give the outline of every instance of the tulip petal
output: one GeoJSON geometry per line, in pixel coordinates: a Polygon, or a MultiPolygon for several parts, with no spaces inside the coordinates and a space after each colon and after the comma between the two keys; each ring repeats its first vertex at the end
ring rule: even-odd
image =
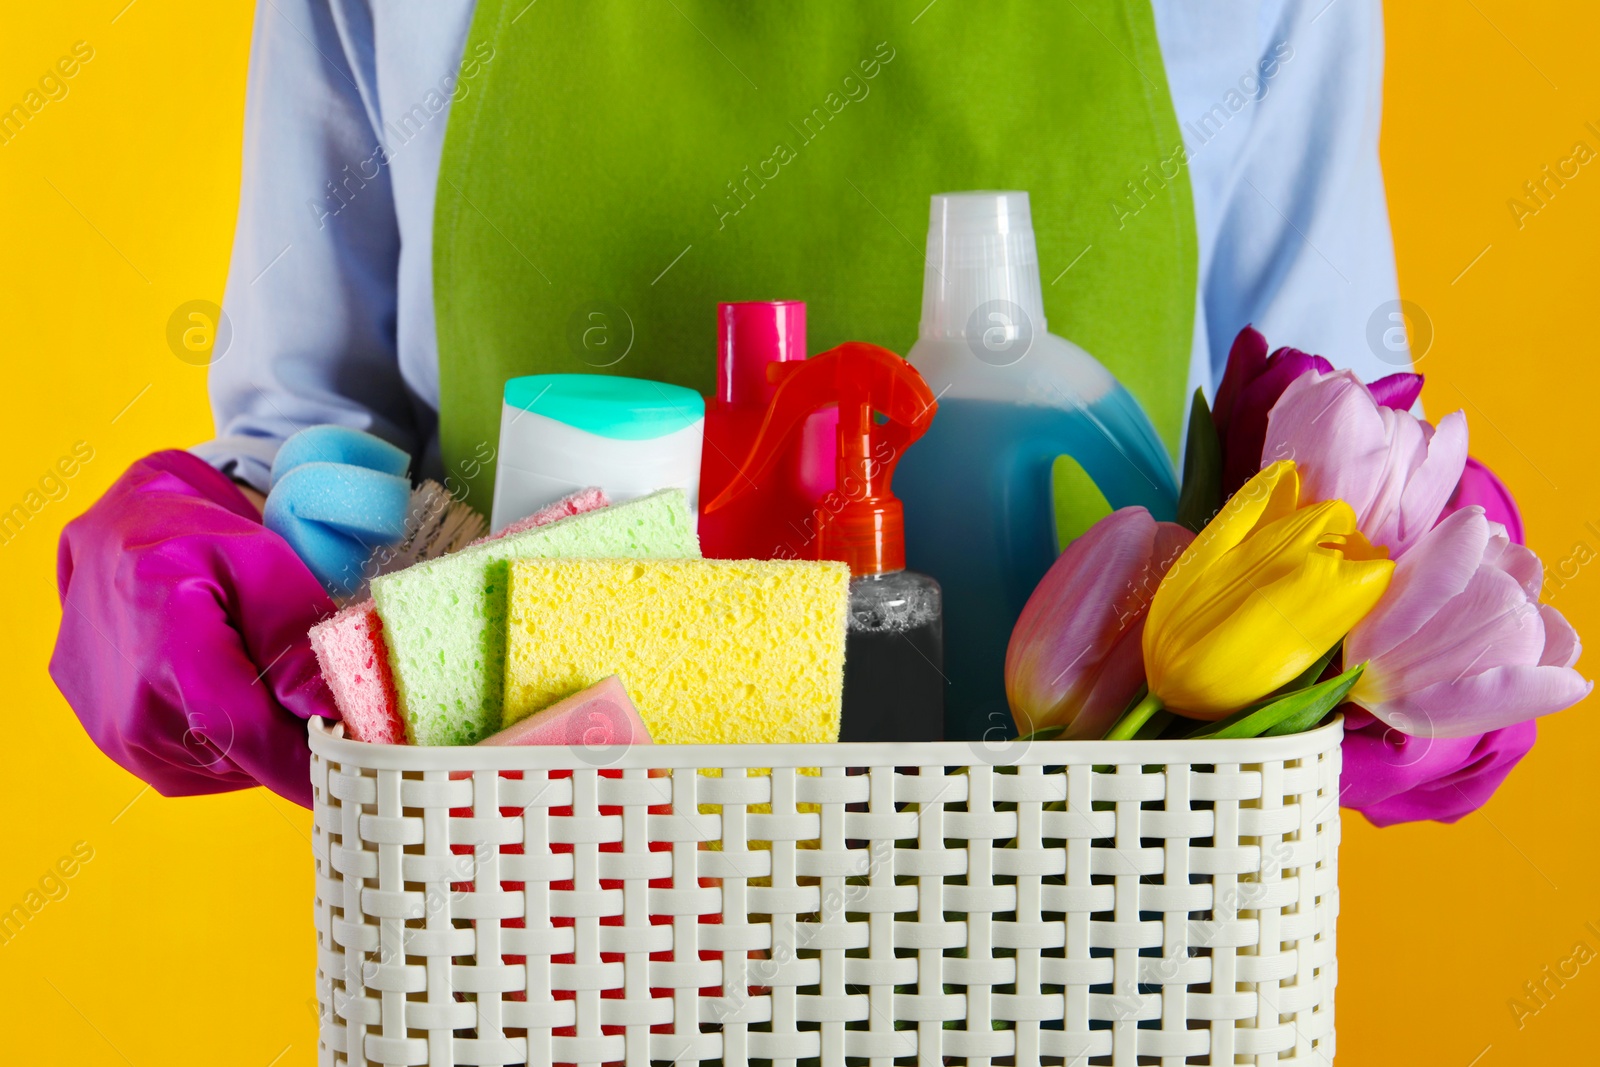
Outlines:
{"type": "MultiPolygon", "coordinates": [[[[1433,428],[1402,413],[1380,408],[1378,412],[1383,434],[1381,458],[1373,468],[1362,475],[1366,496],[1350,500],[1358,511],[1362,527],[1375,541],[1388,546],[1399,546],[1401,532],[1400,523],[1404,493],[1408,481],[1424,460],[1433,428]]],[[[1322,499],[1343,494],[1348,497],[1357,497],[1353,487],[1346,480],[1336,484],[1323,481],[1308,490],[1309,499],[1322,499]]],[[[1337,448],[1338,441],[1323,441],[1323,449],[1337,448]]],[[[1347,478],[1353,469],[1343,468],[1347,478]]],[[[1375,446],[1371,455],[1380,455],[1375,446]]]]}
{"type": "Polygon", "coordinates": [[[1223,377],[1218,387],[1212,414],[1219,436],[1225,439],[1231,417],[1236,407],[1238,396],[1244,385],[1258,377],[1267,360],[1268,344],[1265,336],[1247,324],[1237,335],[1230,349],[1223,377]]]}
{"type": "Polygon", "coordinates": [[[1412,738],[1357,711],[1347,715],[1340,789],[1341,805],[1358,810],[1377,827],[1429,819],[1451,823],[1482,806],[1533,745],[1538,731],[1532,720],[1478,736],[1459,738],[1412,738]]]}
{"type": "Polygon", "coordinates": [[[1171,523],[1156,523],[1142,507],[1120,509],[1094,525],[1061,554],[1030,597],[1012,633],[1005,664],[1005,681],[1013,716],[1023,733],[1049,725],[1066,725],[1068,737],[1100,737],[1143,682],[1143,660],[1140,646],[1144,615],[1156,587],[1189,535],[1171,523]]]}
{"type": "Polygon", "coordinates": [[[1272,354],[1258,377],[1242,389],[1226,434],[1223,438],[1223,488],[1225,493],[1231,493],[1244,484],[1259,469],[1274,461],[1294,457],[1272,453],[1265,447],[1271,413],[1288,387],[1313,372],[1320,374],[1329,372],[1333,369],[1325,359],[1289,349],[1280,349],[1272,354]]]}
{"type": "Polygon", "coordinates": [[[1302,557],[1301,566],[1267,584],[1256,585],[1230,603],[1230,611],[1205,632],[1191,633],[1189,643],[1164,642],[1159,654],[1150,653],[1149,631],[1146,636],[1146,667],[1151,689],[1168,706],[1193,718],[1220,718],[1293,679],[1337,640],[1381,598],[1395,565],[1388,560],[1347,560],[1331,550],[1314,549],[1302,557]]]}
{"type": "Polygon", "coordinates": [[[1455,681],[1441,682],[1369,710],[1381,720],[1399,730],[1420,737],[1456,738],[1486,732],[1565,709],[1588,696],[1594,685],[1569,667],[1523,665],[1496,667],[1455,681]]]}
{"type": "MultiPolygon", "coordinates": [[[[1372,612],[1356,624],[1346,640],[1346,656],[1353,662],[1369,661],[1413,636],[1422,625],[1465,588],[1477,569],[1490,536],[1490,528],[1478,509],[1453,514],[1427,534],[1407,555],[1398,561],[1388,591],[1372,612]]],[[[1363,681],[1369,685],[1374,684],[1374,670],[1363,681]]]]}
{"type": "Polygon", "coordinates": [[[1330,646],[1339,640],[1381,597],[1395,565],[1386,560],[1347,560],[1336,552],[1314,548],[1294,571],[1241,596],[1222,624],[1197,637],[1188,645],[1163,649],[1168,658],[1163,662],[1149,655],[1149,631],[1146,639],[1147,667],[1152,689],[1168,707],[1196,718],[1217,718],[1230,713],[1293,679],[1330,646]]]}
{"type": "Polygon", "coordinates": [[[1263,448],[1264,457],[1294,459],[1301,470],[1301,501],[1343,499],[1356,510],[1361,530],[1374,542],[1386,546],[1395,558],[1433,526],[1444,507],[1466,461],[1466,418],[1456,412],[1442,420],[1439,431],[1408,413],[1380,406],[1365,385],[1349,370],[1329,374],[1307,374],[1293,382],[1273,408],[1263,448]]]}
{"type": "MultiPolygon", "coordinates": [[[[1216,560],[1208,570],[1205,581],[1194,586],[1173,604],[1174,618],[1161,634],[1161,641],[1172,647],[1187,647],[1200,635],[1227,624],[1241,601],[1253,592],[1265,588],[1296,572],[1329,534],[1354,533],[1354,513],[1341,501],[1331,501],[1301,509],[1256,529],[1244,543],[1216,560]]],[[[1326,642],[1315,651],[1320,652],[1333,642],[1326,642]]]]}
{"type": "Polygon", "coordinates": [[[1469,456],[1461,478],[1445,509],[1447,515],[1466,507],[1475,505],[1483,507],[1489,519],[1504,525],[1511,540],[1519,545],[1525,542],[1524,528],[1521,516],[1514,499],[1508,489],[1486,465],[1469,456]]]}
{"type": "Polygon", "coordinates": [[[1102,738],[1124,711],[1145,682],[1141,642],[1144,620],[1140,619],[1106,655],[1095,672],[1092,684],[1073,718],[1055,720],[1066,724],[1062,739],[1081,739],[1092,740],[1102,738]]]}
{"type": "Polygon", "coordinates": [[[1575,630],[1559,611],[1548,605],[1540,605],[1539,610],[1545,633],[1545,647],[1538,663],[1543,666],[1573,667],[1581,653],[1581,644],[1575,630]]]}
{"type": "Polygon", "coordinates": [[[1346,638],[1346,654],[1368,660],[1368,671],[1350,694],[1352,700],[1395,729],[1414,735],[1461,738],[1564,708],[1587,694],[1592,686],[1571,668],[1581,650],[1575,632],[1559,613],[1536,602],[1543,570],[1531,552],[1511,542],[1506,528],[1489,521],[1478,506],[1469,506],[1446,517],[1399,560],[1389,594],[1346,638]]]}
{"type": "Polygon", "coordinates": [[[1374,399],[1379,405],[1401,411],[1407,411],[1412,408],[1419,396],[1424,383],[1424,375],[1408,372],[1399,372],[1369,383],[1368,387],[1374,399]]]}
{"type": "MultiPolygon", "coordinates": [[[[1426,456],[1404,482],[1397,517],[1396,541],[1388,544],[1396,558],[1434,525],[1460,480],[1467,458],[1467,423],[1463,412],[1457,411],[1445,416],[1426,443],[1426,456]]],[[[1397,412],[1396,419],[1411,420],[1411,416],[1397,412]]]]}
{"type": "Polygon", "coordinates": [[[1369,513],[1385,484],[1384,472],[1392,465],[1391,436],[1383,414],[1351,371],[1340,371],[1329,375],[1307,374],[1292,382],[1272,410],[1262,454],[1277,459],[1294,459],[1301,473],[1301,501],[1346,500],[1360,517],[1369,513]]]}
{"type": "Polygon", "coordinates": [[[1409,691],[1467,676],[1494,667],[1537,663],[1545,645],[1543,624],[1538,612],[1529,604],[1513,578],[1492,568],[1479,568],[1461,594],[1451,599],[1407,640],[1371,660],[1371,674],[1383,676],[1385,689],[1392,692],[1398,685],[1409,691]]]}
{"type": "Polygon", "coordinates": [[[1261,523],[1269,523],[1294,511],[1298,500],[1298,478],[1294,463],[1278,463],[1265,468],[1229,499],[1221,511],[1188,546],[1162,581],[1150,608],[1150,619],[1163,619],[1215,562],[1251,534],[1261,523]]]}
{"type": "Polygon", "coordinates": [[[1537,603],[1543,589],[1543,566],[1535,553],[1521,544],[1512,542],[1506,529],[1500,523],[1489,522],[1490,536],[1483,556],[1483,565],[1492,566],[1507,573],[1517,581],[1530,601],[1537,603]]]}
{"type": "Polygon", "coordinates": [[[1152,544],[1151,557],[1152,563],[1163,576],[1168,572],[1195,538],[1194,533],[1174,523],[1157,522],[1155,537],[1152,544]]]}

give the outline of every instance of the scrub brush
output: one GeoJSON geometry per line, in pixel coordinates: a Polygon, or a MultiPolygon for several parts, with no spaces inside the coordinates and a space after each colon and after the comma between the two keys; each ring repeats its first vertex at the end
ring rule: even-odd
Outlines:
{"type": "Polygon", "coordinates": [[[416,563],[433,559],[466,546],[487,534],[487,522],[483,516],[436,481],[426,480],[411,491],[403,535],[397,542],[377,549],[364,567],[362,585],[348,600],[353,601],[366,598],[367,584],[372,578],[407,568],[416,563]]]}

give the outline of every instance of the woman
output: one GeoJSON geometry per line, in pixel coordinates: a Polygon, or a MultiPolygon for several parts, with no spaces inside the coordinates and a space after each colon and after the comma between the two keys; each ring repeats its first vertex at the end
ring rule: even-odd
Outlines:
{"type": "Polygon", "coordinates": [[[1368,323],[1398,296],[1377,145],[1383,25],[1376,0],[1191,4],[1079,0],[1073,4],[803,4],[781,10],[709,0],[658,3],[456,0],[401,7],[350,0],[276,0],[258,7],[248,92],[241,207],[224,307],[233,340],[210,370],[217,439],[141,461],[62,536],[60,576],[65,611],[51,672],[98,745],[166,794],[216,792],[259,782],[308,805],[304,718],[333,712],[303,635],[332,605],[285,544],[259,526],[261,496],[278,443],[300,427],[333,422],[368,430],[410,451],[421,474],[463,480],[482,504],[504,378],[543,371],[616,371],[710,388],[714,301],[799,296],[809,301],[814,349],[859,336],[905,351],[915,336],[928,194],[992,186],[1030,191],[1052,330],[1080,342],[1127,382],[1174,445],[1188,392],[1217,383],[1232,335],[1248,321],[1373,377],[1410,364],[1405,348],[1368,347],[1368,323]],[[585,341],[596,312],[606,319],[606,354],[585,341]]]}

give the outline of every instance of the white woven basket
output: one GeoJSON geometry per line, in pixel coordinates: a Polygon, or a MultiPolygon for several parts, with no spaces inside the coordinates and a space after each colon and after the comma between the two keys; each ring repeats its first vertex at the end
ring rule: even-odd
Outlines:
{"type": "Polygon", "coordinates": [[[404,1065],[701,1062],[979,1064],[1331,1064],[1333,1059],[1340,723],[1305,734],[1250,740],[787,746],[639,746],[631,748],[420,748],[361,744],[316,719],[311,726],[321,1063],[404,1065]]]}

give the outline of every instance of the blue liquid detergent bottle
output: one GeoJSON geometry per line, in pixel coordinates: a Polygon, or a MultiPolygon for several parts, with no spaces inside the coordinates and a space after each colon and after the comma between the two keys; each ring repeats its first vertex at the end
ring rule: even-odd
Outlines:
{"type": "Polygon", "coordinates": [[[1059,456],[1071,459],[1113,509],[1139,504],[1164,521],[1175,515],[1177,488],[1172,462],[1151,423],[1131,394],[1095,359],[1072,343],[1047,332],[1028,197],[1025,192],[968,192],[933,196],[919,339],[907,357],[938,398],[939,412],[923,439],[900,462],[894,488],[905,506],[907,565],[936,579],[944,590],[946,701],[945,738],[996,741],[1015,734],[1005,694],[1003,664],[1013,626],[1032,591],[1058,554],[1051,471],[1059,456]]]}

